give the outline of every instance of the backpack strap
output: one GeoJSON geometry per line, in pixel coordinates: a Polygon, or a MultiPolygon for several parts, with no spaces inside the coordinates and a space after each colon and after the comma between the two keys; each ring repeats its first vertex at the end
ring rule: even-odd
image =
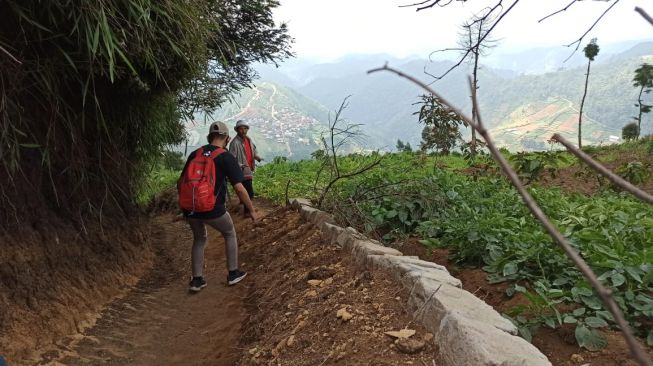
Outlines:
{"type": "Polygon", "coordinates": [[[213,160],[214,159],[218,156],[227,151],[224,148],[220,147],[219,147],[213,151],[210,156],[213,160]]]}

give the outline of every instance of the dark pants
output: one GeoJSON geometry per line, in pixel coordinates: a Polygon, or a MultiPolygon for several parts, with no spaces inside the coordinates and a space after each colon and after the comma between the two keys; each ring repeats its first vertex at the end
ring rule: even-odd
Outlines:
{"type": "MultiPolygon", "coordinates": [[[[253,199],[254,197],[253,180],[249,179],[247,179],[242,183],[248,193],[250,199],[253,199]]],[[[244,208],[244,213],[248,215],[249,211],[247,207],[243,204],[244,208]]]]}

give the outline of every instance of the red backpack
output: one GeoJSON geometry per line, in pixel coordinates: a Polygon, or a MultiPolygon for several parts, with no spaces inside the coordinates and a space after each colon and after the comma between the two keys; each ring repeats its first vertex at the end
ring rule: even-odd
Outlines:
{"type": "Polygon", "coordinates": [[[181,209],[192,212],[205,212],[213,210],[216,202],[215,187],[215,183],[216,176],[214,159],[226,151],[222,148],[218,148],[212,152],[207,151],[205,152],[203,148],[199,148],[183,173],[178,183],[179,203],[181,209]]]}

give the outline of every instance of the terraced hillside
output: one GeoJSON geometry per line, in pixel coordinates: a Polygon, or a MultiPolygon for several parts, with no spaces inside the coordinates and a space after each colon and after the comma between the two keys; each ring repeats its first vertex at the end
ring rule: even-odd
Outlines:
{"type": "MultiPolygon", "coordinates": [[[[233,126],[239,118],[246,120],[251,126],[251,135],[260,151],[265,158],[279,155],[291,158],[306,158],[320,146],[320,136],[326,129],[328,118],[328,110],[320,104],[290,89],[271,82],[260,82],[245,90],[230,103],[226,104],[214,114],[213,118],[225,121],[228,125],[233,126]]],[[[185,126],[190,136],[189,143],[189,148],[203,144],[208,123],[204,123],[203,116],[185,126]]]]}

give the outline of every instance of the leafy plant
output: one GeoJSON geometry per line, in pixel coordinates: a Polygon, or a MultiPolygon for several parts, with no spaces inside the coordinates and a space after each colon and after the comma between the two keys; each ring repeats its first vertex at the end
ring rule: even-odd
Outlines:
{"type": "MultiPolygon", "coordinates": [[[[525,297],[527,302],[520,308],[510,310],[507,315],[517,323],[523,336],[533,335],[542,327],[574,327],[578,343],[589,350],[602,347],[601,330],[614,326],[614,321],[582,275],[531,216],[516,192],[503,178],[487,177],[471,177],[457,173],[469,168],[469,163],[460,156],[437,156],[426,154],[387,154],[378,169],[336,185],[326,205],[342,222],[388,241],[414,234],[428,248],[448,248],[452,262],[465,266],[478,266],[486,271],[491,282],[508,282],[512,295],[525,297]],[[431,169],[437,163],[441,163],[441,168],[431,169]]],[[[645,339],[651,338],[648,320],[653,314],[653,297],[650,291],[653,280],[653,212],[650,207],[610,190],[590,197],[563,193],[557,189],[530,186],[529,190],[552,220],[604,283],[612,290],[618,304],[639,336],[645,339]]],[[[315,192],[310,187],[322,162],[315,160],[264,165],[258,173],[257,182],[263,195],[282,201],[287,179],[292,179],[291,194],[315,198],[315,192]]],[[[339,160],[346,170],[374,160],[372,156],[350,155],[339,160]]],[[[633,145],[597,147],[596,154],[621,153],[633,145]]],[[[551,153],[562,157],[566,161],[564,153],[551,153]]],[[[320,181],[323,185],[329,178],[324,177],[320,181]]]]}
{"type": "Polygon", "coordinates": [[[39,206],[70,216],[101,215],[103,210],[111,210],[123,217],[144,185],[148,184],[148,171],[167,147],[182,142],[184,134],[183,118],[192,119],[196,110],[211,111],[251,81],[255,75],[252,62],[276,62],[289,56],[290,38],[284,25],[276,25],[271,11],[280,4],[276,1],[200,0],[196,1],[106,0],[71,1],[57,0],[40,2],[8,0],[0,3],[0,42],[3,51],[0,60],[0,76],[2,80],[0,118],[0,165],[6,168],[0,175],[0,203],[14,211],[0,209],[0,224],[7,224],[10,219],[32,214],[27,208],[39,206]],[[27,188],[35,176],[43,177],[38,189],[27,188]],[[29,204],[20,201],[24,191],[30,193],[29,204]]]}
{"type": "Polygon", "coordinates": [[[280,164],[284,163],[288,161],[287,157],[279,156],[275,156],[273,159],[272,164],[280,164]]]}
{"type": "Polygon", "coordinates": [[[648,170],[646,165],[641,162],[637,161],[630,161],[632,162],[625,163],[616,169],[616,173],[621,177],[633,184],[641,184],[647,181],[649,174],[648,170]]]}
{"type": "Polygon", "coordinates": [[[556,172],[560,165],[567,162],[567,160],[561,153],[550,151],[545,151],[543,152],[532,152],[530,153],[520,152],[510,156],[510,160],[513,164],[513,167],[519,176],[528,184],[541,178],[544,173],[548,173],[551,177],[556,177],[556,172]]]}
{"type": "Polygon", "coordinates": [[[172,151],[167,150],[162,152],[162,164],[165,169],[173,171],[181,171],[185,165],[185,161],[182,152],[172,151]]]}
{"type": "Polygon", "coordinates": [[[461,138],[460,126],[464,123],[456,113],[450,111],[440,103],[438,99],[431,95],[421,95],[421,101],[416,104],[421,104],[420,111],[413,113],[419,115],[419,123],[426,125],[422,131],[422,138],[421,149],[425,151],[432,150],[438,151],[442,154],[447,155],[461,138]]]}

